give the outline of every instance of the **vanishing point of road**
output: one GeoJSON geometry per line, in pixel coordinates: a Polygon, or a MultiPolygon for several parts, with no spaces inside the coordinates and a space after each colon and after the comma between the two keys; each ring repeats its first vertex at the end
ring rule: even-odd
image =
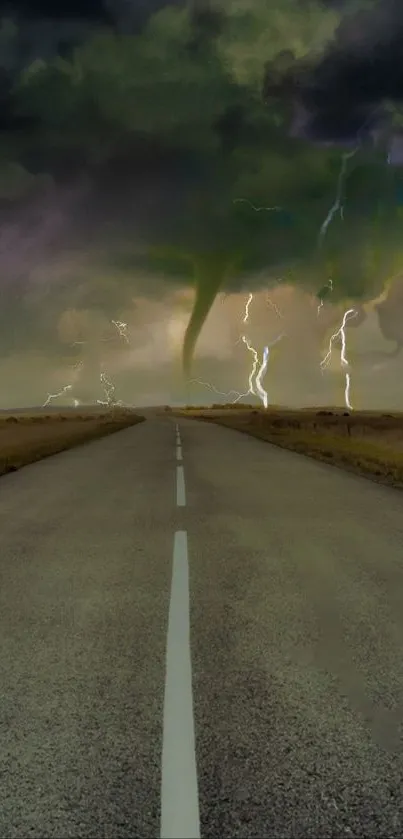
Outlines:
{"type": "Polygon", "coordinates": [[[265,837],[280,839],[334,837],[402,837],[403,831],[403,494],[223,427],[149,412],[144,423],[34,464],[0,479],[0,838],[175,839],[265,837]]]}

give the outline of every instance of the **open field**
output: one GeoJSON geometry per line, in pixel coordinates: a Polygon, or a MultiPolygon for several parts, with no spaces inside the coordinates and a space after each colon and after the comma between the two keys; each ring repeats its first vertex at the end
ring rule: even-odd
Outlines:
{"type": "Polygon", "coordinates": [[[0,410],[0,475],[14,471],[28,464],[80,444],[112,433],[143,421],[144,417],[138,415],[132,410],[123,408],[91,410],[62,410],[34,409],[29,412],[25,410],[10,412],[0,410]]]}
{"type": "Polygon", "coordinates": [[[371,411],[355,411],[351,413],[342,408],[290,410],[279,407],[270,407],[266,409],[248,405],[217,405],[209,408],[189,406],[179,411],[175,409],[174,413],[217,423],[252,435],[269,442],[358,473],[377,481],[403,489],[403,413],[386,413],[371,411]]]}

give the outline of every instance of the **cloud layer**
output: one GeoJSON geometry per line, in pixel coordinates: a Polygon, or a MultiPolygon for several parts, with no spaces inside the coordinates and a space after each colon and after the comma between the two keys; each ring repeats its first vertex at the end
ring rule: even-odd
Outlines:
{"type": "MultiPolygon", "coordinates": [[[[403,30],[402,10],[397,3],[336,4],[282,0],[269,7],[263,0],[217,3],[196,10],[178,2],[156,13],[157,3],[133,16],[134,4],[110,2],[106,12],[60,22],[4,21],[0,33],[5,59],[3,77],[4,123],[0,128],[0,268],[3,402],[39,401],[74,377],[64,398],[91,401],[102,397],[101,372],[108,371],[125,401],[175,398],[185,391],[179,356],[183,345],[186,376],[211,381],[218,390],[242,390],[250,372],[251,354],[242,339],[242,311],[250,291],[256,293],[246,336],[260,352],[275,339],[282,320],[266,300],[267,292],[284,317],[285,337],[271,352],[268,373],[272,398],[292,404],[343,398],[343,378],[336,360],[324,378],[320,371],[320,358],[346,307],[355,307],[359,315],[347,330],[360,379],[359,404],[380,398],[399,366],[403,302],[400,296],[402,199],[402,170],[387,163],[403,90],[403,68],[399,51],[403,30]],[[120,340],[111,321],[128,322],[130,345],[120,340]],[[371,301],[387,289],[379,308],[371,311],[371,301]],[[377,144],[362,129],[379,128],[377,144]],[[344,161],[347,140],[355,153],[344,161]],[[387,366],[380,378],[375,368],[378,362],[387,366]],[[362,332],[367,343],[356,349],[362,332]],[[220,292],[230,292],[223,304],[220,292]]],[[[399,398],[390,384],[388,400],[399,398]]]]}

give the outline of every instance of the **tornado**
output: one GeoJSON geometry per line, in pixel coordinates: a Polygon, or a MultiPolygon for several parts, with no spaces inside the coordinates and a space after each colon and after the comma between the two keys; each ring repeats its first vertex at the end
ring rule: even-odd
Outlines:
{"type": "Polygon", "coordinates": [[[187,380],[190,376],[196,345],[204,324],[212,307],[217,295],[220,291],[227,277],[231,264],[229,258],[218,254],[200,257],[195,260],[194,274],[196,294],[193,308],[184,338],[182,362],[184,375],[187,380]]]}

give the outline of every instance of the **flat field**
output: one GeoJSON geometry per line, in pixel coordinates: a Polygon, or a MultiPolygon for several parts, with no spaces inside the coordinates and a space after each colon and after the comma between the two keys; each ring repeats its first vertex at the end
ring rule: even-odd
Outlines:
{"type": "Polygon", "coordinates": [[[29,411],[24,410],[12,412],[8,411],[0,411],[0,476],[15,470],[30,463],[88,441],[99,438],[140,422],[144,419],[132,410],[121,408],[106,410],[89,409],[82,410],[61,410],[33,409],[29,411]]]}
{"type": "Polygon", "coordinates": [[[181,410],[174,409],[175,414],[217,423],[249,434],[277,445],[358,473],[377,481],[403,489],[403,413],[393,412],[357,411],[349,412],[342,408],[314,408],[295,410],[274,406],[267,409],[251,406],[218,405],[210,407],[189,406],[181,410]]]}

